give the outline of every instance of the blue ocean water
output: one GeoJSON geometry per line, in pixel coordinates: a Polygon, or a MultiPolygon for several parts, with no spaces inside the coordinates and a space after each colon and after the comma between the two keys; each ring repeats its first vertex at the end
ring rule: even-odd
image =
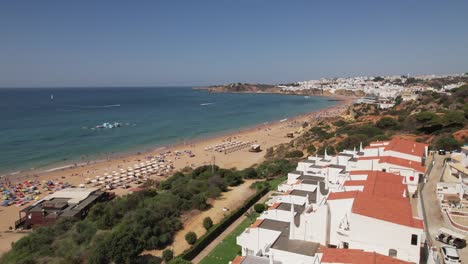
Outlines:
{"type": "Polygon", "coordinates": [[[232,131],[262,123],[277,120],[330,106],[337,102],[328,101],[326,97],[317,97],[305,98],[300,96],[269,94],[217,94],[188,88],[160,88],[56,88],[52,89],[38,88],[0,89],[0,173],[11,172],[26,169],[48,167],[59,164],[67,164],[106,157],[116,153],[135,151],[213,135],[219,133],[232,131]],[[105,122],[114,122],[125,123],[122,127],[111,129],[90,129],[105,122]]]}

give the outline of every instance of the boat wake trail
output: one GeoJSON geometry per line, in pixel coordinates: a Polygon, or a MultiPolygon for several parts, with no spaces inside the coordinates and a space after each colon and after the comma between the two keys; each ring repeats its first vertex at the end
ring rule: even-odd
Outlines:
{"type": "Polygon", "coordinates": [[[71,107],[83,109],[87,109],[102,108],[121,107],[120,106],[122,105],[118,104],[113,104],[111,105],[92,106],[88,106],[72,105],[67,105],[65,106],[71,107]]]}
{"type": "Polygon", "coordinates": [[[203,106],[206,106],[214,104],[215,103],[203,103],[199,105],[203,106]]]}

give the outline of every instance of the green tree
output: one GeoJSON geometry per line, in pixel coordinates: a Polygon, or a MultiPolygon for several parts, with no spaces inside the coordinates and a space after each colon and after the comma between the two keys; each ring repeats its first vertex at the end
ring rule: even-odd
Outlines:
{"type": "Polygon", "coordinates": [[[165,249],[162,253],[162,257],[163,259],[166,263],[172,260],[174,256],[174,255],[173,251],[169,249],[165,249]]]}
{"type": "Polygon", "coordinates": [[[378,121],[377,121],[376,125],[378,128],[385,129],[396,129],[398,125],[398,121],[393,118],[389,117],[383,117],[378,121]]]}
{"type": "Polygon", "coordinates": [[[442,123],[445,125],[443,126],[452,127],[462,127],[465,123],[465,117],[463,112],[451,111],[446,113],[445,113],[442,118],[442,123]]]}
{"type": "Polygon", "coordinates": [[[308,153],[312,155],[315,154],[316,150],[316,147],[315,146],[311,144],[307,149],[308,153]]]}
{"type": "Polygon", "coordinates": [[[253,179],[258,178],[258,176],[257,172],[254,168],[250,167],[251,168],[247,168],[243,170],[243,174],[245,179],[253,179]]]}
{"type": "Polygon", "coordinates": [[[454,138],[452,137],[454,136],[443,136],[438,139],[437,140],[435,144],[437,149],[444,149],[450,151],[455,150],[460,148],[462,144],[454,138]]]}
{"type": "Polygon", "coordinates": [[[213,222],[211,218],[210,217],[206,217],[205,219],[204,217],[203,223],[203,227],[207,230],[208,230],[213,226],[213,222]]]}
{"type": "Polygon", "coordinates": [[[185,236],[185,240],[186,240],[188,244],[193,245],[194,245],[198,238],[197,237],[196,233],[195,233],[191,231],[192,232],[188,232],[185,236]]]}
{"type": "Polygon", "coordinates": [[[266,208],[265,204],[259,203],[254,205],[254,210],[258,213],[260,214],[261,213],[266,210],[266,208]]]}

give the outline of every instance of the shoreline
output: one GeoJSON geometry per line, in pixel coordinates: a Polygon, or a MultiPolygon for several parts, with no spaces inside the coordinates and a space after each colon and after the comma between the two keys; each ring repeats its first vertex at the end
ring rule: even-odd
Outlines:
{"type": "MultiPolygon", "coordinates": [[[[21,181],[29,177],[37,178],[50,173],[85,167],[87,166],[96,165],[118,159],[124,159],[135,156],[139,156],[173,148],[180,148],[213,140],[213,139],[225,137],[232,137],[235,135],[254,131],[262,128],[279,124],[284,122],[284,119],[288,122],[297,120],[313,114],[339,107],[341,102],[347,103],[356,99],[338,95],[331,96],[327,95],[315,95],[313,96],[329,97],[331,102],[335,102],[334,105],[301,114],[290,116],[280,120],[274,120],[255,124],[236,129],[230,129],[223,131],[215,132],[211,134],[193,138],[183,139],[178,139],[172,143],[164,144],[160,144],[143,147],[136,147],[125,151],[121,151],[107,155],[104,153],[89,157],[89,160],[78,159],[76,160],[67,160],[67,162],[58,162],[36,168],[17,169],[15,172],[0,173],[0,180],[8,179],[11,183],[21,181]]],[[[300,94],[286,94],[292,95],[303,96],[300,94]]],[[[276,95],[281,93],[272,93],[276,95]]]]}
{"type": "MultiPolygon", "coordinates": [[[[31,171],[15,174],[3,179],[7,185],[15,185],[26,181],[43,182],[52,181],[59,184],[66,183],[76,187],[84,183],[86,188],[93,185],[85,183],[87,179],[129,167],[147,160],[164,152],[164,160],[173,166],[171,171],[162,175],[154,175],[149,178],[157,182],[165,180],[175,172],[187,167],[195,168],[199,166],[212,164],[213,162],[218,166],[225,168],[236,168],[240,170],[264,162],[265,151],[269,148],[285,143],[291,142],[292,138],[285,136],[292,132],[296,138],[302,131],[302,125],[305,121],[313,125],[329,117],[341,116],[355,99],[347,97],[340,102],[328,107],[291,117],[284,121],[277,120],[225,133],[189,141],[179,142],[163,147],[159,146],[146,149],[135,154],[129,154],[118,157],[113,156],[103,160],[95,160],[80,166],[55,166],[59,169],[47,172],[31,171]],[[218,152],[207,148],[221,144],[229,144],[234,141],[241,142],[248,144],[261,144],[262,153],[249,152],[247,147],[227,152],[218,152]]],[[[0,209],[0,214],[2,218],[0,225],[0,256],[11,249],[11,244],[28,233],[9,232],[11,226],[18,220],[18,212],[30,204],[24,204],[7,206],[0,209]]],[[[142,185],[137,183],[131,183],[128,189],[118,187],[112,190],[118,197],[127,194],[133,190],[131,189],[142,185]]],[[[36,197],[39,199],[52,192],[51,191],[43,191],[36,197]]]]}

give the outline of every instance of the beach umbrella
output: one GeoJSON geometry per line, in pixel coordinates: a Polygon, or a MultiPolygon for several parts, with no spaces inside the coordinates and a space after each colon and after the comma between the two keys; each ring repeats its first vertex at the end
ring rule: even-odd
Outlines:
{"type": "Polygon", "coordinates": [[[90,181],[92,182],[90,183],[96,183],[98,181],[94,179],[90,181]]]}
{"type": "Polygon", "coordinates": [[[119,177],[113,177],[114,181],[115,180],[119,179],[119,177]]]}

